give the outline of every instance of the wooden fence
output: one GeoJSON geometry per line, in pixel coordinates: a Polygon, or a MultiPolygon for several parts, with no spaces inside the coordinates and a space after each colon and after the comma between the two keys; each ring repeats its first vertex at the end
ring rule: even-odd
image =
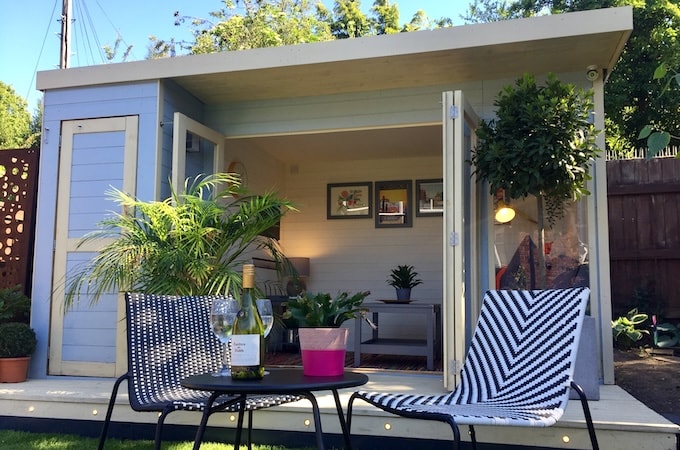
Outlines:
{"type": "Polygon", "coordinates": [[[0,233],[0,288],[12,287],[18,284],[22,285],[26,294],[30,296],[35,215],[36,207],[39,153],[39,149],[10,149],[0,151],[0,217],[2,217],[2,225],[0,233]]]}
{"type": "Polygon", "coordinates": [[[607,169],[610,258],[611,264],[612,304],[614,318],[636,306],[648,314],[656,314],[665,319],[680,319],[680,158],[656,158],[647,159],[607,161],[607,169]]]}

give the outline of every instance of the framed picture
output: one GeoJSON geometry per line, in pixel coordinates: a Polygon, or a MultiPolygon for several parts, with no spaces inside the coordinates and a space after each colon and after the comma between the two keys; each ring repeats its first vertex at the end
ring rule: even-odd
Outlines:
{"type": "Polygon", "coordinates": [[[399,181],[384,181],[375,183],[375,203],[376,213],[375,224],[376,228],[403,227],[412,227],[412,180],[401,180],[399,181]]]}
{"type": "Polygon", "coordinates": [[[372,210],[371,203],[373,182],[358,182],[354,183],[349,183],[327,184],[327,219],[351,219],[368,218],[372,217],[372,210]]]}
{"type": "Polygon", "coordinates": [[[416,212],[416,216],[442,216],[443,214],[444,201],[443,192],[443,179],[425,179],[423,180],[416,180],[416,201],[417,207],[416,212]]]}

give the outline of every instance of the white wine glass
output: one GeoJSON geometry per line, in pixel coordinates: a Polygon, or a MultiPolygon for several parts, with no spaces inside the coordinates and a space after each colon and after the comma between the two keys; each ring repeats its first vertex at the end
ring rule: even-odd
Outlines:
{"type": "Polygon", "coordinates": [[[233,329],[233,325],[237,314],[240,308],[238,301],[232,297],[223,297],[215,298],[211,304],[210,321],[213,332],[224,345],[222,365],[221,369],[212,376],[231,376],[229,351],[229,343],[233,329]]]}
{"type": "Polygon", "coordinates": [[[260,317],[261,317],[263,324],[265,328],[264,335],[265,339],[269,335],[274,323],[274,317],[272,304],[270,299],[257,299],[256,303],[260,317]]]}
{"type": "MultiPolygon", "coordinates": [[[[264,327],[265,327],[264,336],[266,338],[270,332],[273,326],[274,322],[273,307],[270,299],[257,299],[256,302],[258,312],[262,320],[264,327]]],[[[265,370],[265,375],[269,375],[269,372],[265,370]]]]}

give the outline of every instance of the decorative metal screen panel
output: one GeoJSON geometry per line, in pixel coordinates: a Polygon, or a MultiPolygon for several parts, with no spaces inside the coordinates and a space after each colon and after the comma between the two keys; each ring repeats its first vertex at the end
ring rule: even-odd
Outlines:
{"type": "Polygon", "coordinates": [[[0,216],[2,220],[2,226],[0,230],[0,288],[6,288],[21,284],[26,294],[30,295],[30,281],[32,262],[36,200],[39,149],[11,149],[9,150],[0,150],[0,216]]]}

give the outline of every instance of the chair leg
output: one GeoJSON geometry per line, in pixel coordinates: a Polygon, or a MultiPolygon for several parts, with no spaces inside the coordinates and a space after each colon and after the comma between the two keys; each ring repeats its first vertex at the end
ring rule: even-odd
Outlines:
{"type": "Polygon", "coordinates": [[[469,431],[468,433],[470,437],[473,449],[476,450],[477,448],[476,433],[473,425],[469,425],[469,431]]]}
{"type": "Polygon", "coordinates": [[[175,409],[166,408],[160,414],[157,422],[154,441],[154,450],[160,450],[161,446],[162,436],[162,431],[164,423],[165,417],[171,412],[175,409]]]}
{"type": "Polygon", "coordinates": [[[103,427],[101,432],[98,446],[98,450],[103,450],[106,439],[114,405],[120,385],[124,380],[128,379],[129,374],[126,373],[118,378],[115,382],[113,386],[112,391],[107,410],[103,427]]]}
{"type": "Polygon", "coordinates": [[[576,383],[573,380],[571,383],[571,388],[575,390],[579,397],[583,409],[584,415],[586,421],[590,439],[593,450],[599,450],[599,447],[596,436],[593,422],[586,396],[582,388],[576,383]]]}
{"type": "Polygon", "coordinates": [[[453,418],[449,415],[448,414],[444,422],[447,422],[450,426],[452,430],[453,434],[453,450],[457,450],[460,449],[460,433],[458,425],[453,418]]]}

